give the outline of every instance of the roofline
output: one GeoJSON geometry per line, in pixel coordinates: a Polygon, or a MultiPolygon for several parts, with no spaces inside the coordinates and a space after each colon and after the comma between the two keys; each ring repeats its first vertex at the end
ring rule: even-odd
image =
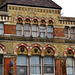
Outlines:
{"type": "Polygon", "coordinates": [[[40,6],[30,5],[18,4],[12,3],[8,3],[6,4],[18,5],[25,6],[36,7],[47,8],[59,9],[63,9],[61,7],[59,8],[50,7],[40,6]]]}
{"type": "Polygon", "coordinates": [[[0,9],[6,5],[7,4],[7,0],[0,6],[0,9]]]}

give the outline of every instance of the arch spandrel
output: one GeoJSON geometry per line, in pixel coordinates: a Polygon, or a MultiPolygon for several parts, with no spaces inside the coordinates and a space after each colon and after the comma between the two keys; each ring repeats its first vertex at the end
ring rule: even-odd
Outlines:
{"type": "Polygon", "coordinates": [[[64,56],[67,57],[69,56],[70,58],[70,56],[75,57],[75,52],[73,48],[70,47],[68,48],[64,51],[64,56]]]}
{"type": "Polygon", "coordinates": [[[31,55],[41,55],[41,52],[40,47],[39,49],[36,45],[35,47],[33,47],[31,51],[31,55]]]}
{"type": "Polygon", "coordinates": [[[49,47],[45,49],[44,54],[44,55],[53,56],[54,56],[54,52],[52,48],[49,47]]]}
{"type": "Polygon", "coordinates": [[[17,54],[23,54],[27,55],[28,53],[27,48],[24,47],[26,46],[20,46],[17,50],[17,54]]]}

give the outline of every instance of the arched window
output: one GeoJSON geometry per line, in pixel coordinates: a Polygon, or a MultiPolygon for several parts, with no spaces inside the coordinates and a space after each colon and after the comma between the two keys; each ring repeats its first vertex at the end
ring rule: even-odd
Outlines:
{"type": "Polygon", "coordinates": [[[53,38],[53,26],[47,26],[47,37],[49,38],[53,38]]]}
{"type": "Polygon", "coordinates": [[[72,50],[68,49],[70,50],[67,50],[67,54],[66,65],[66,69],[67,67],[66,71],[67,69],[67,75],[74,75],[74,57],[73,59],[74,54],[72,50]]]}
{"type": "Polygon", "coordinates": [[[53,24],[52,20],[50,20],[48,21],[47,32],[47,37],[49,38],[53,38],[53,24]]]}
{"type": "Polygon", "coordinates": [[[33,74],[41,74],[41,56],[40,58],[41,53],[40,49],[38,47],[34,47],[31,52],[32,56],[30,58],[30,73],[33,74]]]}
{"type": "Polygon", "coordinates": [[[38,37],[38,22],[35,18],[34,21],[34,22],[32,26],[32,36],[34,37],[38,37]]]}
{"type": "Polygon", "coordinates": [[[45,49],[44,54],[45,54],[44,61],[44,74],[54,74],[54,50],[53,52],[52,48],[49,47],[45,49]]]}
{"type": "Polygon", "coordinates": [[[16,35],[18,36],[22,36],[23,34],[23,22],[21,18],[18,18],[17,20],[16,31],[16,35]]]}
{"type": "Polygon", "coordinates": [[[27,50],[24,46],[20,46],[17,51],[17,55],[18,53],[17,58],[17,75],[28,75],[28,61],[27,50]]]}
{"type": "Polygon", "coordinates": [[[30,35],[30,26],[31,28],[30,24],[30,20],[27,18],[25,22],[24,29],[24,35],[27,37],[31,36],[30,35]]]}
{"type": "Polygon", "coordinates": [[[3,50],[0,46],[0,75],[3,75],[3,50]]]}
{"type": "Polygon", "coordinates": [[[46,37],[46,24],[45,20],[41,20],[40,31],[40,37],[46,37]]]}

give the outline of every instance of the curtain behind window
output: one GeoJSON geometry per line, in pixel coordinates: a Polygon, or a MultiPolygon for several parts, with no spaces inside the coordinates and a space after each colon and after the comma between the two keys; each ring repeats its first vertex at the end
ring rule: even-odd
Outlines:
{"type": "Polygon", "coordinates": [[[17,58],[17,75],[28,75],[28,71],[27,73],[28,69],[27,71],[28,67],[28,57],[26,56],[18,55],[17,58]]]}
{"type": "Polygon", "coordinates": [[[38,25],[32,25],[32,36],[34,37],[38,37],[38,25]]]}
{"type": "Polygon", "coordinates": [[[44,59],[44,73],[47,74],[53,74],[54,72],[54,57],[49,56],[45,56],[44,59]]]}
{"type": "Polygon", "coordinates": [[[24,35],[27,37],[31,36],[30,35],[30,24],[25,24],[24,27],[24,35]]]}
{"type": "Polygon", "coordinates": [[[16,32],[17,36],[22,36],[23,35],[22,30],[23,32],[23,25],[21,24],[17,24],[16,27],[16,32]]]}
{"type": "Polygon", "coordinates": [[[53,27],[52,26],[48,26],[47,29],[47,37],[49,38],[53,38],[53,27]]]}
{"type": "Polygon", "coordinates": [[[40,37],[45,37],[46,35],[46,27],[42,25],[40,27],[40,37]]]}
{"type": "Polygon", "coordinates": [[[4,24],[2,23],[0,23],[0,35],[3,35],[4,33],[4,24]]]}
{"type": "Polygon", "coordinates": [[[31,74],[40,74],[41,72],[41,63],[40,56],[31,56],[30,61],[30,68],[31,74]]]}

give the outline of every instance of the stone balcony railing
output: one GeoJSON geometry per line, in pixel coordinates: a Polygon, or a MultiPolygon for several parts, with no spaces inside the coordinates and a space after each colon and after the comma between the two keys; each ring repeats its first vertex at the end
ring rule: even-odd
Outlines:
{"type": "Polygon", "coordinates": [[[11,21],[11,17],[9,16],[4,16],[0,15],[0,21],[2,22],[6,22],[9,21],[7,22],[11,21]]]}

